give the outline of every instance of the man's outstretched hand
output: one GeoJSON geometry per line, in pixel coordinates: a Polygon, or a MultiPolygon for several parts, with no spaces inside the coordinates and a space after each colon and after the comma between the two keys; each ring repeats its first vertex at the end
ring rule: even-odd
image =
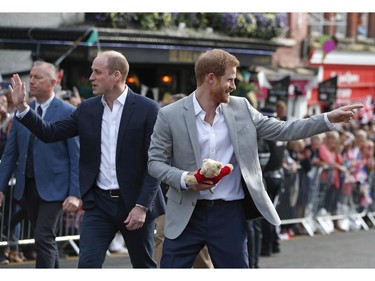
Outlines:
{"type": "Polygon", "coordinates": [[[363,104],[361,104],[357,103],[357,104],[348,105],[340,107],[331,111],[327,113],[328,120],[332,123],[338,123],[342,122],[349,123],[354,117],[356,112],[354,111],[357,109],[363,108],[363,104]]]}
{"type": "Polygon", "coordinates": [[[20,112],[24,111],[27,107],[26,99],[26,87],[25,82],[23,82],[20,78],[18,74],[13,74],[12,78],[11,79],[11,86],[10,84],[8,88],[9,88],[14,106],[16,106],[20,112]]]}

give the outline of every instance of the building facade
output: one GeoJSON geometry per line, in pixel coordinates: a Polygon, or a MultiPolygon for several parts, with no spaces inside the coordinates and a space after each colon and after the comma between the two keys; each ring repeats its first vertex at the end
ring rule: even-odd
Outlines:
{"type": "MultiPolygon", "coordinates": [[[[227,29],[227,33],[216,32],[217,26],[201,26],[189,27],[189,23],[182,21],[175,27],[147,30],[124,24],[130,14],[111,14],[112,25],[106,26],[96,20],[106,14],[68,13],[3,13],[0,18],[0,73],[5,82],[13,72],[24,74],[26,81],[32,62],[37,59],[42,59],[56,64],[60,68],[63,88],[78,86],[84,98],[91,96],[88,78],[91,72],[91,62],[99,51],[113,49],[124,53],[129,60],[130,68],[128,84],[133,90],[161,102],[165,94],[189,93],[195,89],[194,62],[201,52],[210,48],[222,48],[236,55],[241,63],[239,71],[244,87],[234,94],[246,93],[250,89],[256,89],[257,105],[261,106],[266,104],[273,86],[279,81],[288,78],[289,84],[286,90],[275,99],[287,99],[289,118],[298,118],[308,114],[322,111],[326,106],[318,97],[318,84],[336,74],[338,78],[337,103],[346,103],[362,99],[366,95],[374,95],[375,67],[374,59],[375,21],[375,13],[288,13],[285,29],[275,37],[269,36],[264,39],[256,38],[262,30],[258,23],[268,18],[250,14],[241,14],[241,20],[248,21],[247,28],[253,28],[250,23],[257,17],[258,27],[253,30],[254,37],[243,35],[242,30],[233,35],[233,29],[227,29]],[[323,45],[322,38],[335,39],[336,48],[323,55],[323,45]],[[247,82],[255,84],[255,88],[246,86],[247,82]],[[114,17],[118,21],[113,24],[114,17]]],[[[238,19],[232,25],[237,27],[240,14],[223,14],[221,18],[238,19]]]]}

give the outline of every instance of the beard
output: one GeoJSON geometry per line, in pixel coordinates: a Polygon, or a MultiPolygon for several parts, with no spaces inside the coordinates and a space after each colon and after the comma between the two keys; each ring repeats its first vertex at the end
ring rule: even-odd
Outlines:
{"type": "Polygon", "coordinates": [[[218,93],[217,95],[220,99],[220,103],[229,103],[230,99],[230,92],[220,92],[222,93],[218,93]]]}
{"type": "Polygon", "coordinates": [[[213,98],[218,104],[223,103],[229,103],[230,91],[227,90],[229,89],[225,89],[218,87],[211,91],[211,95],[213,98]]]}

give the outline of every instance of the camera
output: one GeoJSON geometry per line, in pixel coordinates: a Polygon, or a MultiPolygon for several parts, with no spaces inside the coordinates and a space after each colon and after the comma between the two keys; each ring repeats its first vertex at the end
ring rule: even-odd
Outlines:
{"type": "Polygon", "coordinates": [[[64,101],[65,100],[69,100],[73,95],[72,91],[70,90],[65,90],[65,94],[63,96],[64,101]]]}

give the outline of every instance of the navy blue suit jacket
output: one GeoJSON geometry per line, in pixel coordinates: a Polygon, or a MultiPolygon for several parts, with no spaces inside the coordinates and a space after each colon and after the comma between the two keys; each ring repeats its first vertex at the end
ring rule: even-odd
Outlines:
{"type": "MultiPolygon", "coordinates": [[[[151,136],[159,108],[158,103],[150,99],[135,93],[129,89],[121,119],[118,136],[116,154],[116,170],[121,194],[128,212],[137,204],[144,206],[150,210],[146,218],[146,222],[165,213],[165,204],[160,185],[160,181],[150,176],[147,169],[148,151],[151,136]]],[[[45,142],[52,142],[57,141],[78,135],[80,140],[80,188],[84,210],[95,205],[94,188],[99,171],[101,157],[101,126],[104,107],[101,101],[102,95],[86,99],[74,112],[70,117],[53,123],[44,122],[32,111],[28,112],[20,121],[45,142]]]]}
{"type": "MultiPolygon", "coordinates": [[[[33,152],[35,177],[36,187],[41,198],[46,201],[63,201],[66,197],[71,196],[80,197],[79,184],[79,142],[78,137],[48,144],[44,143],[39,138],[35,140],[33,152]]],[[[17,118],[14,118],[3,156],[0,165],[0,189],[4,194],[7,190],[9,181],[14,172],[16,180],[13,196],[16,200],[21,200],[25,187],[25,171],[28,146],[31,133],[26,127],[19,123],[17,118]]],[[[44,119],[51,122],[65,118],[71,114],[75,108],[70,104],[55,97],[49,106],[45,114],[44,119]]],[[[35,108],[35,100],[29,104],[31,108],[35,108]]]]}

